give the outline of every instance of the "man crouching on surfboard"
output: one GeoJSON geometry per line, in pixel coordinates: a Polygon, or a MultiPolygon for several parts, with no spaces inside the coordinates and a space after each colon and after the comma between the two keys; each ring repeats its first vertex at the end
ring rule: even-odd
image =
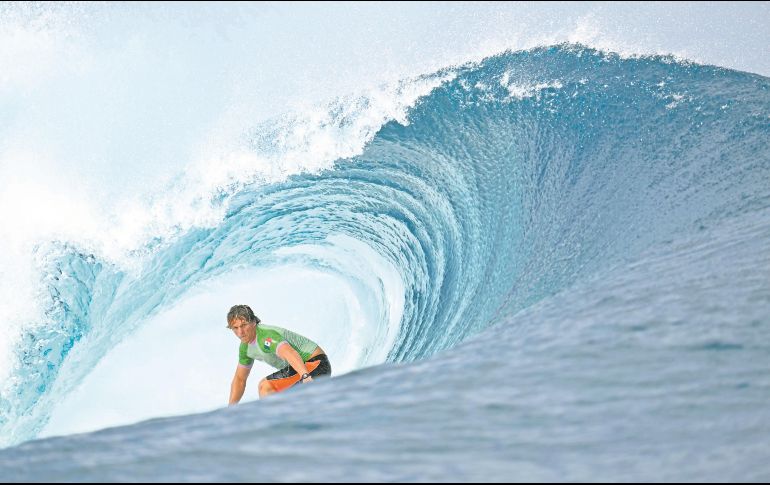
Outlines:
{"type": "Polygon", "coordinates": [[[241,341],[239,352],[239,363],[232,382],[229,401],[230,405],[237,404],[243,396],[250,371],[255,359],[263,361],[279,370],[259,381],[259,394],[260,398],[283,390],[297,383],[307,383],[312,381],[314,377],[331,376],[331,367],[328,359],[323,350],[314,342],[300,335],[279,327],[261,325],[259,320],[248,305],[236,305],[231,308],[227,315],[227,325],[241,341]]]}

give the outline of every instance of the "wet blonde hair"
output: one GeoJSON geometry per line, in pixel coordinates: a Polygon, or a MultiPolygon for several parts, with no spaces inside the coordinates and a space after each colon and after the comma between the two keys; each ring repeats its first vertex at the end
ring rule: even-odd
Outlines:
{"type": "Polygon", "coordinates": [[[232,324],[235,320],[243,320],[249,323],[253,324],[257,324],[261,321],[254,313],[251,308],[247,305],[234,305],[229,311],[227,315],[227,327],[230,328],[232,324]]]}

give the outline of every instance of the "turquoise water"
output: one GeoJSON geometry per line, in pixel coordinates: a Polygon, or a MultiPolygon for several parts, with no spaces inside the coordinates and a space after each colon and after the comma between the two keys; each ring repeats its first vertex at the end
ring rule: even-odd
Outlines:
{"type": "MultiPolygon", "coordinates": [[[[407,120],[385,122],[359,154],[338,158],[331,167],[274,181],[257,180],[233,185],[211,199],[223,210],[221,220],[148,246],[142,268],[132,273],[72,245],[57,242],[46,248],[46,316],[51,324],[26,334],[17,352],[19,381],[1,396],[0,425],[7,445],[32,438],[46,425],[58,399],[85,379],[88,369],[145,321],[181,299],[188,288],[241,268],[274,268],[294,264],[335,275],[370,298],[364,305],[382,320],[367,331],[358,361],[346,375],[265,401],[206,414],[163,419],[85,435],[29,442],[0,452],[3,476],[13,479],[257,480],[250,459],[286,470],[285,480],[768,480],[770,373],[770,82],[766,77],[659,57],[625,58],[570,44],[503,54],[427,77],[437,85],[407,110],[407,120]],[[387,268],[380,275],[341,262],[363,242],[387,268]],[[386,279],[394,273],[403,286],[403,307],[393,311],[386,279]],[[77,366],[67,367],[68,356],[81,342],[77,366]]],[[[285,133],[300,122],[290,117],[255,126],[244,143],[254,154],[282,156],[285,133]]],[[[356,120],[348,105],[330,106],[327,121],[341,138],[356,120]]],[[[351,104],[360,111],[376,101],[364,97],[351,104]]]]}

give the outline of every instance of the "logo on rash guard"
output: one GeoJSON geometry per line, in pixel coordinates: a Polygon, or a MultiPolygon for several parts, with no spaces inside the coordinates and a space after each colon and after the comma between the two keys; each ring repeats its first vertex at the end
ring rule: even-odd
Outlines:
{"type": "Polygon", "coordinates": [[[273,340],[269,337],[264,340],[264,346],[266,350],[269,350],[271,347],[273,343],[273,340]]]}

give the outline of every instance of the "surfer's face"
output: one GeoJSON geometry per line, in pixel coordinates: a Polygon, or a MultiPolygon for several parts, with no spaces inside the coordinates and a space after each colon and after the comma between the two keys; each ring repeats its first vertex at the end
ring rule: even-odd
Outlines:
{"type": "Polygon", "coordinates": [[[237,337],[244,343],[248,343],[254,340],[255,334],[255,329],[256,325],[253,324],[241,319],[237,319],[232,322],[229,328],[231,328],[237,337]]]}

